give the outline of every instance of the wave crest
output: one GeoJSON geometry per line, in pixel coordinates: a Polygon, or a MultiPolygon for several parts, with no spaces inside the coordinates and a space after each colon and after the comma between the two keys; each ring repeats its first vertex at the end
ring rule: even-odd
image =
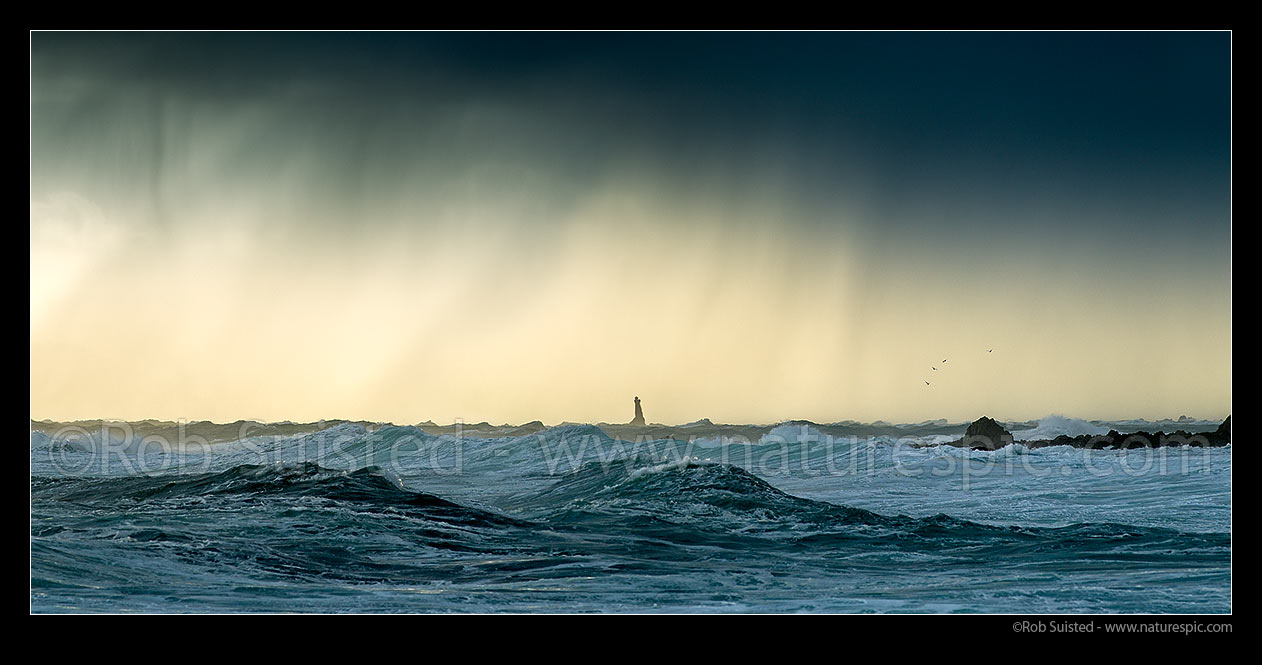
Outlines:
{"type": "Polygon", "coordinates": [[[1031,429],[1013,432],[1013,441],[1050,440],[1062,435],[1073,437],[1087,435],[1099,435],[1106,434],[1109,428],[1091,423],[1084,420],[1072,418],[1059,414],[1051,414],[1039,420],[1038,425],[1031,429]]]}

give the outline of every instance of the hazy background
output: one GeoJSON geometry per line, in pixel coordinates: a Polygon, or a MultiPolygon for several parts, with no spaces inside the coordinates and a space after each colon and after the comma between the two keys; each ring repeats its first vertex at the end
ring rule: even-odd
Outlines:
{"type": "Polygon", "coordinates": [[[888,419],[1032,418],[1056,411],[1089,418],[1223,417],[1230,407],[1230,33],[349,33],[35,33],[31,36],[31,407],[33,418],[293,419],[627,421],[637,393],[651,422],[888,419]]]}

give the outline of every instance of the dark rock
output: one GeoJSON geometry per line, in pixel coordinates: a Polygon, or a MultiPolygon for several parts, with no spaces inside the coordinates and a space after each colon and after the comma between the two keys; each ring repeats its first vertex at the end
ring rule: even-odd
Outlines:
{"type": "MultiPolygon", "coordinates": [[[[1169,434],[1162,431],[1153,432],[1139,431],[1125,434],[1113,429],[1102,435],[1083,435],[1075,436],[1061,435],[1049,440],[1031,440],[1022,442],[1026,447],[1035,448],[1051,446],[1068,446],[1093,449],[1121,449],[1152,448],[1170,446],[1217,447],[1230,444],[1230,415],[1215,431],[1195,433],[1179,430],[1169,434]]],[[[969,425],[963,438],[953,441],[950,445],[974,449],[996,450],[1013,442],[1011,433],[993,419],[983,417],[969,425]]]]}
{"type": "Polygon", "coordinates": [[[966,447],[977,449],[996,450],[1012,443],[1013,439],[1011,433],[993,419],[983,416],[971,424],[967,429],[962,444],[966,447]]]}
{"type": "Polygon", "coordinates": [[[1162,431],[1152,432],[1140,431],[1129,433],[1122,433],[1116,430],[1111,430],[1105,435],[1083,435],[1072,437],[1062,435],[1050,440],[1034,440],[1022,442],[1028,447],[1033,448],[1065,445],[1082,448],[1101,449],[1130,449],[1150,447],[1182,446],[1205,447],[1218,447],[1230,444],[1230,416],[1215,431],[1209,432],[1191,433],[1181,429],[1169,434],[1162,431]]]}

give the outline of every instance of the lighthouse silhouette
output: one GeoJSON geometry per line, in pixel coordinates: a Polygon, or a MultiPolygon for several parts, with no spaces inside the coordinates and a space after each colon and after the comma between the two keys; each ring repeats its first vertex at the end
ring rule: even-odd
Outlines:
{"type": "Polygon", "coordinates": [[[634,396],[634,419],[629,423],[630,425],[643,426],[646,424],[643,414],[639,396],[634,396]]]}

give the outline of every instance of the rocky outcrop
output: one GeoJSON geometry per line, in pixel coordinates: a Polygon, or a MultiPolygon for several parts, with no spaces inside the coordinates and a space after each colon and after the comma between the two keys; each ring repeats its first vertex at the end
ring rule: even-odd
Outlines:
{"type": "Polygon", "coordinates": [[[1231,418],[1230,414],[1217,429],[1215,433],[1218,437],[1225,439],[1226,441],[1230,441],[1231,429],[1231,418]]]}
{"type": "Polygon", "coordinates": [[[1220,427],[1217,431],[1196,433],[1180,430],[1170,433],[1162,431],[1153,432],[1139,431],[1125,434],[1114,429],[1103,435],[1084,435],[1073,437],[1063,435],[1049,440],[1037,440],[1022,442],[1028,447],[1033,448],[1064,445],[1081,448],[1104,449],[1120,449],[1153,448],[1172,446],[1217,447],[1228,445],[1230,441],[1230,432],[1220,427]]]}
{"type": "Polygon", "coordinates": [[[988,417],[983,416],[968,426],[964,438],[955,444],[973,449],[996,450],[1013,443],[1012,434],[996,421],[988,417]]]}
{"type": "MultiPolygon", "coordinates": [[[[1139,431],[1126,434],[1112,429],[1106,434],[1070,436],[1062,435],[1051,439],[1029,440],[1020,442],[1026,447],[1033,448],[1052,446],[1067,446],[1096,449],[1127,449],[1175,446],[1214,447],[1229,445],[1231,435],[1230,416],[1215,431],[1195,433],[1179,430],[1168,434],[1162,431],[1153,432],[1139,431]]],[[[984,450],[995,450],[1013,442],[1011,434],[995,421],[983,416],[969,426],[963,438],[953,442],[949,445],[984,450]]]]}

